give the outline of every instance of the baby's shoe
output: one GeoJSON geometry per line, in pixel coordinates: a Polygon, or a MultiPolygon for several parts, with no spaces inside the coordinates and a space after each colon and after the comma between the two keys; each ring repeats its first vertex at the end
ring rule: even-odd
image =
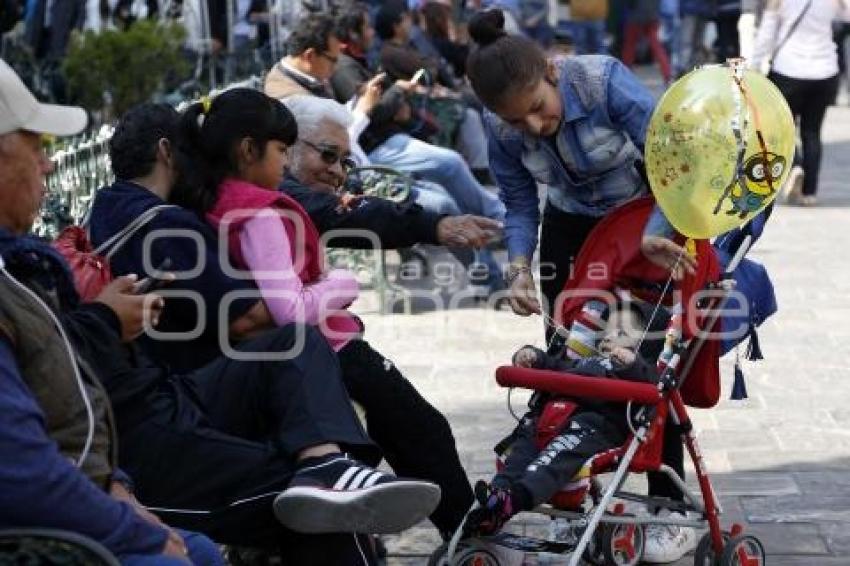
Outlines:
{"type": "Polygon", "coordinates": [[[465,524],[465,535],[470,536],[483,536],[495,534],[515,514],[514,507],[510,490],[492,486],[482,480],[477,482],[474,489],[476,498],[481,506],[470,513],[465,524]]]}

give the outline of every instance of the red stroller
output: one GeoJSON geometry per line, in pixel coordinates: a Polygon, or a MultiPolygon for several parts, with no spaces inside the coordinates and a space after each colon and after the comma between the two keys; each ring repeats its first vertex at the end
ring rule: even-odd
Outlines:
{"type": "MultiPolygon", "coordinates": [[[[658,385],[507,366],[498,368],[495,379],[502,387],[517,387],[553,394],[543,411],[563,401],[589,399],[627,403],[631,405],[630,435],[623,446],[594,456],[586,465],[590,477],[575,481],[533,512],[566,520],[574,536],[565,541],[551,541],[502,533],[491,536],[460,541],[463,525],[452,540],[435,551],[428,564],[457,566],[504,565],[492,550],[499,547],[525,552],[569,555],[569,566],[578,566],[582,560],[597,565],[631,566],[640,563],[645,543],[644,525],[658,524],[708,529],[695,550],[695,566],[764,566],[766,556],[761,542],[735,523],[725,531],[720,522],[721,510],[708,476],[685,405],[708,408],[719,401],[719,336],[720,311],[735,285],[731,275],[751,244],[747,238],[723,274],[709,241],[696,241],[697,273],[674,284],[669,273],[645,260],[639,249],[641,234],[654,202],[648,198],[627,203],[604,218],[593,231],[576,259],[575,272],[555,310],[557,324],[568,326],[580,316],[588,298],[625,290],[645,301],[677,311],[667,332],[667,349],[658,364],[658,385]],[[678,428],[694,466],[701,493],[693,493],[672,469],[661,462],[663,432],[669,421],[678,428]],[[620,490],[628,474],[652,471],[667,474],[683,493],[684,502],[660,500],[620,490]],[[653,504],[688,513],[691,518],[640,517],[624,514],[624,501],[653,504]],[[614,473],[604,489],[596,476],[614,473]]],[[[542,430],[544,418],[538,422],[538,436],[547,441],[558,432],[542,430]]],[[[567,413],[558,425],[566,423],[567,413]]]]}

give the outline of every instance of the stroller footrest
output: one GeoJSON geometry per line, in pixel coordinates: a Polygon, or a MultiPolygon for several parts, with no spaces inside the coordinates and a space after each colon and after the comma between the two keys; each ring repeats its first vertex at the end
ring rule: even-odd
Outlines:
{"type": "Polygon", "coordinates": [[[574,374],[509,366],[502,366],[496,370],[496,382],[503,387],[516,387],[546,392],[571,397],[619,402],[632,402],[649,405],[658,403],[662,398],[656,386],[648,383],[639,383],[622,380],[583,376],[574,374]]]}

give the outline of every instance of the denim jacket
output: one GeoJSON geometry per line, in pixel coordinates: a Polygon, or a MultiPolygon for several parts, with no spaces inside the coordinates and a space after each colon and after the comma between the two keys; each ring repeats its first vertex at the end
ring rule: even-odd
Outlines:
{"type": "Polygon", "coordinates": [[[564,111],[561,125],[553,141],[520,132],[489,112],[485,116],[491,170],[500,189],[500,195],[507,208],[505,232],[510,259],[522,256],[530,259],[536,247],[539,215],[538,183],[547,185],[548,204],[562,211],[599,218],[619,204],[646,193],[648,189],[636,165],[642,160],[646,130],[655,105],[654,97],[622,63],[609,56],[589,55],[557,60],[560,71],[559,85],[564,111]]]}

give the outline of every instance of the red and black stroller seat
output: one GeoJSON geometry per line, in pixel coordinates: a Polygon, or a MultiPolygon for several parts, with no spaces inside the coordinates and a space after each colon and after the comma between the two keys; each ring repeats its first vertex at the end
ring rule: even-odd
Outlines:
{"type": "MultiPolygon", "coordinates": [[[[720,393],[719,365],[720,343],[716,340],[692,340],[708,323],[707,313],[702,310],[710,305],[713,286],[717,283],[721,270],[713,248],[708,241],[696,241],[689,245],[697,260],[696,274],[688,274],[680,281],[672,281],[671,273],[648,261],[640,250],[642,233],[654,205],[653,198],[644,198],[627,203],[608,214],[592,231],[576,259],[574,271],[553,311],[555,323],[568,330],[576,321],[587,323],[587,305],[604,297],[609,303],[626,290],[632,297],[660,307],[675,310],[667,335],[676,337],[682,347],[673,374],[682,383],[678,390],[687,405],[703,408],[713,407],[718,401],[720,393]]],[[[541,449],[559,433],[583,398],[628,403],[655,407],[645,438],[629,465],[629,472],[657,471],[661,466],[663,432],[668,417],[669,395],[658,385],[549,371],[506,366],[497,369],[496,380],[502,387],[519,387],[549,394],[538,419],[536,441],[541,449]]],[[[553,507],[568,510],[578,509],[584,501],[592,476],[611,471],[621,459],[631,441],[631,436],[623,446],[595,456],[564,490],[560,491],[550,502],[553,507]]],[[[660,372],[670,362],[659,359],[660,372]]]]}

